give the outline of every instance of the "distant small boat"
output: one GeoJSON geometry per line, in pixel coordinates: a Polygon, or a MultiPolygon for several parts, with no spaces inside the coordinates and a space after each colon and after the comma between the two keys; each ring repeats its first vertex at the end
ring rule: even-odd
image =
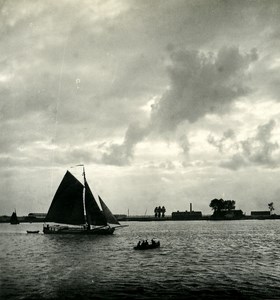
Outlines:
{"type": "Polygon", "coordinates": [[[16,225],[20,223],[17,217],[16,211],[14,211],[11,216],[10,220],[10,224],[15,225],[16,225]]]}
{"type": "Polygon", "coordinates": [[[34,234],[40,233],[39,232],[39,230],[33,230],[35,231],[27,230],[27,233],[34,234]]]}
{"type": "Polygon", "coordinates": [[[152,241],[152,243],[150,244],[144,244],[146,243],[139,244],[138,242],[138,245],[134,247],[134,250],[145,250],[159,248],[160,246],[160,241],[156,242],[152,241]]]}

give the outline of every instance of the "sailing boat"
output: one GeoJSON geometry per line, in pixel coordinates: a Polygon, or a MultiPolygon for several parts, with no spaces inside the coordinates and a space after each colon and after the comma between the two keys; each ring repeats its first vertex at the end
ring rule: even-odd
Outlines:
{"type": "Polygon", "coordinates": [[[20,223],[17,217],[16,210],[12,213],[10,220],[10,224],[15,225],[20,223]]]}
{"type": "Polygon", "coordinates": [[[45,219],[45,222],[52,222],[66,225],[60,225],[56,224],[52,225],[48,224],[44,224],[43,231],[46,234],[93,234],[104,235],[113,234],[117,227],[123,227],[109,209],[99,195],[98,195],[102,210],[100,209],[91,191],[86,179],[84,165],[83,168],[83,173],[84,185],[68,171],[66,172],[55,194],[45,219]],[[70,225],[76,225],[74,226],[68,226],[70,225]]]}

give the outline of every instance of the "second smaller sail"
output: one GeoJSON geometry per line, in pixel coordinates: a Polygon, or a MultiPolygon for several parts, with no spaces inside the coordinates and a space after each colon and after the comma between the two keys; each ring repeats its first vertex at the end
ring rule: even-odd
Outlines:
{"type": "Polygon", "coordinates": [[[110,210],[103,201],[100,196],[98,196],[102,209],[103,212],[105,216],[107,221],[109,224],[113,224],[120,225],[120,224],[117,219],[112,213],[110,210]]]}

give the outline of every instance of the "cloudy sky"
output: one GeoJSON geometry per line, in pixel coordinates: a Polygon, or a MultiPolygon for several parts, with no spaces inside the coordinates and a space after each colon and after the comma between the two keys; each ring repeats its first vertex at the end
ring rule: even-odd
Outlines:
{"type": "Polygon", "coordinates": [[[167,212],[189,210],[189,203],[205,214],[212,213],[209,204],[212,198],[234,199],[238,207],[248,214],[253,210],[267,210],[269,202],[274,202],[276,212],[280,213],[280,189],[279,185],[280,155],[279,141],[280,137],[280,1],[170,0],[134,0],[26,1],[0,0],[0,123],[0,215],[10,214],[15,208],[20,216],[32,212],[47,212],[53,196],[67,168],[75,175],[81,176],[81,167],[71,168],[75,164],[85,163],[88,181],[95,195],[99,194],[114,213],[152,214],[155,206],[165,205],[167,212]]]}

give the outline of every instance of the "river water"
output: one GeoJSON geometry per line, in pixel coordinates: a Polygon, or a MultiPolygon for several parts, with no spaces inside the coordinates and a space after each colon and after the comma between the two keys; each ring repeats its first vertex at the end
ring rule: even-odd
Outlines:
{"type": "Polygon", "coordinates": [[[280,299],[280,220],[245,220],[241,221],[198,221],[122,222],[130,226],[119,229],[111,236],[98,236],[46,235],[42,234],[42,223],[23,223],[18,225],[0,224],[0,299],[7,299],[201,299],[280,299]],[[139,239],[160,239],[161,248],[143,251],[132,250],[139,239]],[[27,234],[25,230],[35,230],[40,229],[40,234],[27,234]]]}

